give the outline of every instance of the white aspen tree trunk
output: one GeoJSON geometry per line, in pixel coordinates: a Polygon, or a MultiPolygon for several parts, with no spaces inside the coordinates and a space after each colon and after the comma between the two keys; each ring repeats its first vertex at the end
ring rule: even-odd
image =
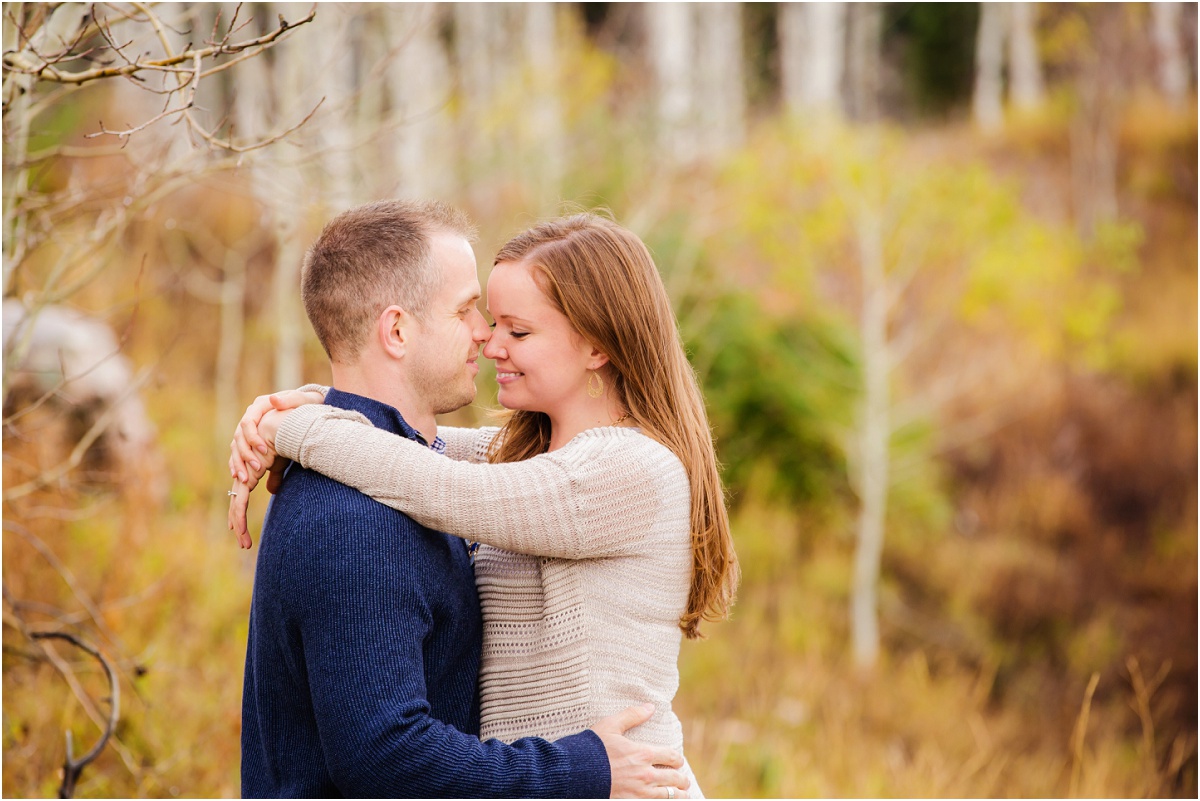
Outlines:
{"type": "Polygon", "coordinates": [[[356,117],[356,127],[358,134],[357,151],[354,155],[356,170],[361,177],[361,186],[355,194],[356,200],[375,199],[389,194],[398,167],[392,158],[390,139],[384,133],[388,115],[389,87],[385,77],[386,63],[390,50],[404,40],[390,38],[388,20],[388,4],[363,5],[359,15],[359,30],[357,64],[359,100],[356,117]],[[364,169],[361,165],[387,165],[384,169],[364,169]]]}
{"type": "Polygon", "coordinates": [[[244,312],[245,290],[245,263],[244,256],[231,250],[225,260],[219,298],[219,338],[215,366],[215,381],[214,428],[217,438],[218,453],[227,447],[230,427],[237,421],[240,401],[238,377],[240,373],[241,357],[245,327],[244,312]]]}
{"type": "Polygon", "coordinates": [[[803,84],[805,70],[806,28],[805,11],[802,3],[781,3],[778,7],[777,33],[781,72],[781,98],[784,109],[793,112],[801,111],[804,103],[803,84]]]}
{"type": "Polygon", "coordinates": [[[1152,2],[1150,6],[1152,18],[1152,30],[1157,59],[1158,89],[1173,107],[1180,108],[1186,101],[1188,93],[1188,66],[1182,39],[1182,4],[1175,2],[1152,2]]]}
{"type": "Polygon", "coordinates": [[[495,121],[491,119],[496,85],[501,83],[508,64],[510,57],[499,58],[494,40],[503,40],[505,25],[505,10],[500,4],[478,3],[458,3],[454,5],[455,37],[455,56],[458,63],[462,89],[462,104],[459,120],[463,135],[462,177],[475,209],[486,209],[492,205],[482,177],[491,171],[503,144],[496,133],[495,121]]]}
{"type": "MultiPolygon", "coordinates": [[[[19,210],[20,200],[29,188],[30,170],[26,163],[31,126],[30,115],[34,78],[13,72],[3,76],[4,100],[10,104],[4,115],[4,124],[11,127],[12,132],[7,157],[21,166],[14,170],[4,169],[3,250],[3,297],[9,297],[14,266],[25,257],[27,242],[27,216],[19,210]]],[[[3,14],[3,45],[6,52],[18,50],[18,31],[13,19],[22,19],[23,6],[14,4],[10,14],[3,14]]],[[[3,389],[6,398],[12,365],[5,359],[3,389]]]]}
{"type": "Polygon", "coordinates": [[[559,96],[559,42],[556,5],[544,2],[523,4],[523,45],[530,78],[528,115],[523,121],[523,152],[533,155],[529,162],[536,183],[538,203],[549,209],[558,202],[566,161],[566,140],[559,96]]]}
{"type": "Polygon", "coordinates": [[[883,24],[884,20],[882,3],[874,2],[853,3],[849,9],[849,27],[847,55],[847,111],[855,121],[868,122],[877,120],[879,116],[879,98],[881,75],[883,24]]]}
{"type": "MultiPolygon", "coordinates": [[[[275,102],[272,91],[275,70],[271,67],[271,60],[261,57],[249,60],[239,67],[239,79],[231,98],[232,119],[237,140],[253,141],[264,135],[268,128],[268,119],[273,113],[275,102]]],[[[205,4],[198,4],[198,18],[195,23],[197,35],[212,28],[211,19],[204,19],[202,9],[205,4]]],[[[251,160],[250,165],[256,195],[262,200],[258,174],[259,170],[257,161],[251,160]]],[[[234,4],[225,4],[221,8],[223,18],[227,21],[235,6],[234,4]]],[[[267,11],[260,6],[258,16],[267,11]]]]}
{"type": "Polygon", "coordinates": [[[841,2],[785,3],[780,9],[779,27],[784,105],[795,111],[829,117],[843,116],[842,85],[845,72],[846,50],[847,6],[841,2]]]}
{"type": "Polygon", "coordinates": [[[1111,110],[1104,107],[1106,101],[1094,95],[1084,100],[1084,107],[1071,126],[1071,161],[1078,231],[1083,238],[1090,240],[1098,224],[1115,219],[1118,213],[1117,188],[1117,160],[1116,123],[1111,110]]]}
{"type": "Polygon", "coordinates": [[[746,109],[743,44],[742,8],[740,4],[719,2],[698,4],[695,9],[698,47],[696,60],[694,96],[702,101],[697,103],[697,125],[702,151],[709,154],[717,154],[739,146],[744,141],[746,109]]]}
{"type": "Polygon", "coordinates": [[[438,28],[445,12],[443,6],[431,4],[390,4],[384,7],[384,23],[390,43],[403,43],[388,71],[387,90],[397,127],[391,149],[398,173],[393,194],[398,196],[428,198],[441,197],[447,193],[452,179],[451,167],[444,155],[448,149],[445,144],[449,136],[445,107],[449,100],[449,63],[438,37],[438,28]]]}
{"type": "Polygon", "coordinates": [[[1002,101],[1003,85],[1002,77],[1007,10],[1002,4],[993,2],[980,3],[980,14],[976,47],[976,69],[973,98],[973,114],[975,122],[982,130],[990,132],[1000,129],[1003,123],[1003,105],[1002,101]]]}
{"type": "MultiPolygon", "coordinates": [[[[325,194],[333,208],[340,211],[353,206],[359,197],[356,188],[362,185],[356,174],[353,146],[357,131],[358,105],[356,94],[358,88],[356,60],[361,51],[355,39],[357,8],[351,4],[335,5],[326,6],[326,25],[317,27],[315,31],[320,37],[316,54],[306,54],[310,61],[316,61],[321,71],[315,78],[336,112],[324,115],[319,129],[325,139],[321,148],[324,164],[325,194]]],[[[297,108],[299,115],[305,113],[297,108]]]]}
{"type": "Polygon", "coordinates": [[[1038,2],[1014,2],[1009,7],[1011,27],[1009,39],[1009,58],[1010,96],[1014,107],[1024,111],[1039,107],[1043,103],[1045,93],[1042,66],[1037,44],[1036,31],[1038,2]]]}
{"type": "Polygon", "coordinates": [[[843,112],[841,97],[841,86],[844,73],[847,6],[843,3],[818,2],[806,5],[807,29],[807,67],[803,82],[805,106],[818,112],[840,116],[843,112]]]}
{"type": "MultiPolygon", "coordinates": [[[[213,442],[218,462],[223,462],[228,452],[229,432],[239,417],[240,406],[244,401],[240,394],[240,375],[245,327],[244,310],[246,282],[245,255],[236,248],[230,248],[225,255],[218,297],[219,321],[219,341],[214,366],[213,442]]],[[[210,500],[211,531],[218,531],[227,511],[227,505],[219,495],[210,500]]]]}
{"type": "Polygon", "coordinates": [[[487,27],[492,24],[487,3],[455,3],[454,10],[456,41],[456,54],[465,96],[475,107],[483,104],[490,84],[490,71],[487,27]]]}
{"type": "Polygon", "coordinates": [[[655,3],[644,6],[648,44],[657,90],[657,113],[659,148],[662,153],[676,162],[686,163],[694,159],[697,154],[695,130],[695,102],[692,79],[695,30],[693,5],[684,3],[655,3]]]}
{"type": "MultiPolygon", "coordinates": [[[[182,52],[190,46],[204,47],[213,36],[215,23],[219,16],[221,34],[228,30],[234,6],[221,3],[181,3],[158,11],[162,15],[163,35],[175,54],[182,52]]],[[[150,118],[164,110],[163,98],[155,92],[172,90],[187,78],[181,75],[160,75],[149,78],[147,82],[155,91],[122,92],[115,95],[122,114],[134,118],[150,118]]],[[[226,93],[222,91],[221,75],[200,81],[192,114],[211,128],[217,124],[228,110],[226,93]]],[[[165,163],[184,160],[192,154],[196,145],[189,136],[175,136],[173,127],[156,125],[142,132],[161,143],[165,163]]],[[[114,10],[97,10],[97,18],[115,18],[114,10]]],[[[243,22],[251,15],[244,9],[238,19],[243,22]]],[[[114,24],[113,36],[119,41],[122,34],[114,24]]],[[[172,105],[179,106],[179,95],[175,95],[172,105]]]]}
{"type": "Polygon", "coordinates": [[[860,330],[864,395],[859,410],[857,436],[859,513],[858,517],[851,604],[852,643],[855,666],[868,671],[877,663],[880,646],[878,595],[890,478],[890,364],[888,352],[888,289],[883,258],[881,222],[874,211],[864,210],[859,212],[857,224],[858,246],[863,297],[860,330]]]}
{"type": "Polygon", "coordinates": [[[1072,121],[1070,134],[1072,179],[1077,230],[1086,241],[1092,238],[1098,225],[1116,219],[1118,212],[1117,141],[1120,82],[1120,40],[1123,32],[1125,10],[1119,6],[1100,5],[1091,9],[1094,48],[1086,54],[1075,77],[1080,106],[1072,121]]]}
{"type": "Polygon", "coordinates": [[[278,207],[273,211],[272,230],[276,245],[275,279],[273,283],[272,303],[276,343],[274,374],[275,386],[280,389],[294,388],[303,384],[302,367],[303,322],[307,319],[300,300],[300,280],[304,247],[300,241],[296,215],[278,207]]]}
{"type": "MultiPolygon", "coordinates": [[[[305,315],[300,299],[300,277],[304,246],[299,237],[298,223],[306,192],[314,184],[304,181],[305,168],[293,165],[276,168],[268,161],[255,184],[260,187],[260,199],[268,211],[269,225],[274,242],[275,262],[271,293],[272,326],[276,336],[273,378],[276,389],[293,388],[302,384],[302,350],[305,315]]],[[[265,84],[272,87],[276,124],[291,125],[300,120],[312,108],[307,104],[313,95],[325,95],[336,104],[342,97],[332,94],[333,88],[317,80],[321,63],[302,48],[293,47],[278,50],[270,78],[265,84]],[[324,87],[320,93],[313,91],[313,87],[324,87]]],[[[302,16],[307,10],[299,4],[276,4],[271,10],[289,20],[302,16]]],[[[321,192],[333,210],[339,212],[349,204],[334,192],[321,192]]],[[[323,37],[316,36],[322,29],[317,27],[310,47],[320,52],[326,48],[331,40],[328,33],[323,37]]],[[[324,127],[333,115],[321,115],[319,126],[324,127]]],[[[328,147],[330,141],[326,138],[321,147],[328,147]]],[[[330,165],[321,154],[325,169],[330,165]]]]}
{"type": "Polygon", "coordinates": [[[473,185],[472,177],[478,173],[480,165],[490,160],[490,144],[480,124],[477,110],[486,105],[488,92],[488,55],[486,47],[486,6],[481,3],[457,3],[453,6],[455,38],[455,54],[461,85],[461,103],[459,119],[463,135],[462,145],[463,161],[463,180],[473,185]]]}
{"type": "MultiPolygon", "coordinates": [[[[240,374],[244,329],[245,269],[244,257],[231,248],[224,259],[221,283],[218,290],[219,336],[215,366],[213,435],[218,454],[228,447],[229,428],[237,421],[240,400],[238,378],[240,374]]],[[[273,70],[268,59],[259,56],[240,65],[239,79],[230,98],[232,120],[237,138],[249,141],[257,140],[267,132],[274,105],[272,94],[273,70]]],[[[253,192],[269,219],[274,213],[270,190],[269,165],[260,161],[265,155],[251,155],[246,167],[253,192]]],[[[204,37],[212,27],[212,16],[197,19],[195,25],[196,33],[204,37]]],[[[235,6],[229,3],[222,7],[223,19],[228,20],[235,6]]],[[[255,8],[255,16],[260,17],[268,12],[264,5],[255,8]]],[[[260,30],[264,20],[259,19],[260,30]]]]}

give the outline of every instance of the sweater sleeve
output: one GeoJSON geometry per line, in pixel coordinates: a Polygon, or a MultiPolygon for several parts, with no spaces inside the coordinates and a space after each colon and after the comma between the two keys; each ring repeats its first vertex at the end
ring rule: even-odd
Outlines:
{"type": "Polygon", "coordinates": [[[456,461],[485,462],[488,447],[499,429],[495,427],[473,428],[465,428],[438,426],[438,434],[446,444],[446,456],[456,461]]]}
{"type": "Polygon", "coordinates": [[[326,406],[312,405],[293,410],[282,422],[275,444],[278,452],[405,513],[427,527],[514,552],[559,558],[578,559],[628,554],[654,547],[643,534],[649,532],[660,502],[660,488],[665,481],[687,482],[682,466],[669,451],[641,436],[646,446],[633,447],[628,433],[613,429],[606,435],[577,438],[564,449],[519,462],[498,464],[461,462],[444,458],[408,440],[362,424],[362,417],[326,406]]]}
{"type": "Polygon", "coordinates": [[[417,589],[421,564],[413,543],[416,530],[396,531],[394,519],[376,519],[369,510],[360,508],[309,517],[314,547],[303,549],[281,564],[283,585],[304,586],[304,592],[289,592],[282,602],[293,608],[322,748],[331,777],[346,797],[607,797],[610,778],[605,748],[594,732],[586,731],[554,742],[529,737],[508,745],[494,739],[484,742],[433,717],[424,681],[423,644],[425,633],[435,624],[428,601],[417,589]],[[354,533],[352,545],[344,545],[347,533],[354,533]]]}

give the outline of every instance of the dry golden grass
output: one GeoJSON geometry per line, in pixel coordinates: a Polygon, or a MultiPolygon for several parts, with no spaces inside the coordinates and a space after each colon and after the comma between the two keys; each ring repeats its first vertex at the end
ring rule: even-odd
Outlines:
{"type": "MultiPolygon", "coordinates": [[[[759,537],[775,543],[777,558],[766,575],[750,573],[732,621],[710,628],[710,640],[685,645],[678,709],[684,722],[687,752],[707,795],[717,797],[1156,797],[1195,792],[1195,729],[1168,743],[1155,742],[1153,677],[1114,679],[1101,703],[1087,677],[1079,695],[1061,699],[1036,686],[1000,691],[995,661],[972,666],[945,647],[895,648],[869,677],[856,673],[848,663],[843,631],[845,589],[830,574],[848,574],[846,547],[816,546],[801,561],[792,555],[779,514],[746,508],[735,521],[740,543],[751,553],[759,537]]],[[[1045,687],[1078,678],[1067,671],[1045,678],[1045,687]]]]}
{"type": "MultiPolygon", "coordinates": [[[[999,602],[1018,603],[998,575],[1026,576],[1029,592],[1054,580],[1055,572],[1043,573],[1051,544],[1044,540],[969,539],[946,532],[906,530],[893,541],[884,598],[885,658],[871,676],[858,676],[848,663],[847,600],[851,543],[846,510],[823,509],[817,517],[747,498],[733,521],[746,579],[732,621],[709,626],[709,640],[684,645],[677,707],[685,726],[687,754],[710,797],[1131,797],[1192,795],[1196,787],[1196,730],[1165,725],[1178,713],[1179,697],[1155,684],[1163,662],[1126,663],[1120,612],[1092,616],[1082,628],[1061,630],[1063,662],[996,637],[982,613],[999,602]],[[916,608],[908,593],[914,580],[942,606],[938,614],[916,608]]],[[[162,505],[101,490],[39,493],[5,508],[4,566],[7,592],[65,610],[122,665],[122,721],[116,742],[83,773],[80,797],[236,796],[238,792],[240,694],[254,554],[237,551],[223,527],[224,481],[205,428],[188,422],[207,413],[186,381],[161,384],[153,398],[167,453],[170,492],[162,505]],[[74,576],[78,591],[101,609],[102,634],[62,577],[13,525],[44,542],[74,576]]],[[[87,748],[99,732],[56,670],[25,658],[32,646],[8,624],[4,636],[4,795],[49,797],[57,791],[66,728],[87,748]]],[[[1047,529],[1087,525],[1077,489],[1050,474],[1035,482],[1020,482],[993,501],[1047,529]]],[[[19,462],[53,459],[52,425],[42,436],[6,452],[6,481],[19,462]]],[[[106,690],[93,663],[59,645],[101,710],[106,690]]],[[[1195,547],[1171,550],[1165,538],[1160,562],[1147,563],[1148,576],[1182,559],[1195,563],[1195,547]]],[[[51,619],[27,608],[22,614],[32,624],[49,624],[51,619]]]]}

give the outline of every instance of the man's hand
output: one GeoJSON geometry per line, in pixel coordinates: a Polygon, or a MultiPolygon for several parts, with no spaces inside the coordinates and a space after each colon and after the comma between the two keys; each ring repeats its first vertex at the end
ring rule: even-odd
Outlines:
{"type": "Polygon", "coordinates": [[[669,748],[636,743],[623,736],[625,732],[649,720],[655,710],[652,704],[628,708],[619,713],[601,720],[591,728],[603,741],[610,764],[611,778],[610,797],[615,798],[686,798],[690,782],[679,769],[683,766],[683,757],[669,748]]]}

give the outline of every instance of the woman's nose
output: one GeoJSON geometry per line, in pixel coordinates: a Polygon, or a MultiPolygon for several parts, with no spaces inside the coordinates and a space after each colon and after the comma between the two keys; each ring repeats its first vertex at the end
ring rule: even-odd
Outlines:
{"type": "Polygon", "coordinates": [[[491,335],[485,344],[483,350],[484,357],[493,360],[503,358],[507,355],[499,343],[500,337],[493,329],[491,335]]]}

